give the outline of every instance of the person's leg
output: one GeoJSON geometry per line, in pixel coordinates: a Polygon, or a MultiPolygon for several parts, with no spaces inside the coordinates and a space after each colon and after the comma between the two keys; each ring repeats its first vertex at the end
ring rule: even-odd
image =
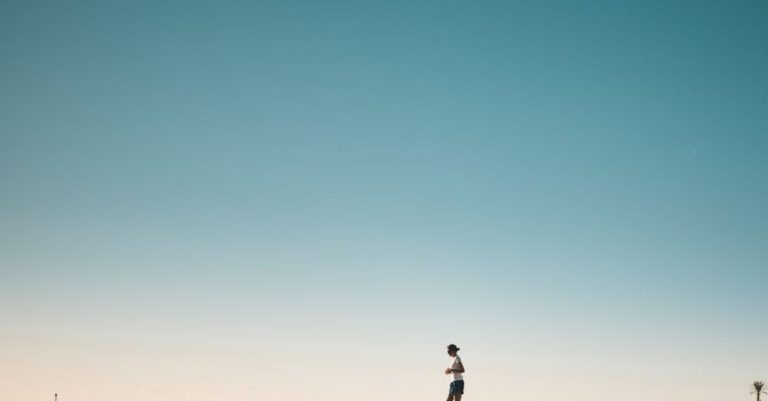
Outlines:
{"type": "Polygon", "coordinates": [[[461,401],[462,395],[464,394],[458,394],[454,395],[454,401],[461,401]]]}
{"type": "Polygon", "coordinates": [[[448,401],[453,401],[454,397],[454,384],[452,381],[449,386],[449,394],[447,400],[448,401]]]}

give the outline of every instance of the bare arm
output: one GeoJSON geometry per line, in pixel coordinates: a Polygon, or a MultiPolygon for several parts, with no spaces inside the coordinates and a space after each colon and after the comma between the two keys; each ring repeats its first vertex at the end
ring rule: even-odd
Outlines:
{"type": "Polygon", "coordinates": [[[454,373],[452,372],[460,373],[464,373],[465,371],[462,361],[458,363],[459,368],[457,369],[450,369],[451,372],[454,373]]]}

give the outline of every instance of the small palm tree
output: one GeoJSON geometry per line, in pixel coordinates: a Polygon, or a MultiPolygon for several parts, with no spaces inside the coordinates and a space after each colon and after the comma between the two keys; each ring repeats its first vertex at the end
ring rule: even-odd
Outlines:
{"type": "Polygon", "coordinates": [[[755,394],[757,398],[757,401],[761,401],[761,394],[768,394],[764,390],[763,392],[764,383],[760,381],[756,381],[752,384],[753,389],[754,390],[750,391],[750,394],[755,394]]]}

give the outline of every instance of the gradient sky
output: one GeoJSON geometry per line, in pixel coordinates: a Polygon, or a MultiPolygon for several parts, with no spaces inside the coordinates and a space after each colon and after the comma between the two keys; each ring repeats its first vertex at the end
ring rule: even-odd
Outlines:
{"type": "Polygon", "coordinates": [[[768,380],[766,261],[768,257],[768,6],[765,1],[507,2],[399,1],[69,2],[3,1],[0,11],[0,396],[7,401],[49,400],[58,391],[60,401],[306,401],[444,400],[448,390],[446,344],[458,343],[467,368],[467,401],[699,400],[748,400],[751,380],[768,380]]]}

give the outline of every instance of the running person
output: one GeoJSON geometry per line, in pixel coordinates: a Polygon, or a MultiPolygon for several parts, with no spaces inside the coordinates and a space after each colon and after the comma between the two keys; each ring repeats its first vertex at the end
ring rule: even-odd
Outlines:
{"type": "Polygon", "coordinates": [[[461,358],[456,354],[460,349],[454,344],[450,344],[448,347],[448,353],[451,358],[449,367],[445,369],[445,375],[452,374],[452,380],[450,384],[447,401],[460,401],[464,392],[464,382],[462,374],[465,370],[461,358]]]}

